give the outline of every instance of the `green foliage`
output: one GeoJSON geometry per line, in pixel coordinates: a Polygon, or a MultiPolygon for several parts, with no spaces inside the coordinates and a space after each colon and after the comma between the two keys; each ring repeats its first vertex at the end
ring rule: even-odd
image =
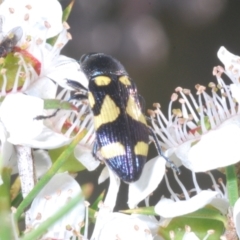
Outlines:
{"type": "MultiPolygon", "coordinates": [[[[72,152],[69,157],[67,161],[59,168],[58,172],[66,172],[64,171],[73,172],[78,172],[84,170],[85,168],[74,156],[73,152],[72,152]]],[[[56,162],[57,159],[60,154],[64,151],[68,149],[68,146],[63,146],[63,147],[51,150],[49,150],[49,154],[51,158],[53,163],[56,162]]]]}
{"type": "Polygon", "coordinates": [[[230,205],[230,206],[234,206],[235,203],[239,197],[238,188],[238,183],[235,166],[234,165],[230,165],[225,168],[227,183],[228,197],[230,205]]]}
{"type": "Polygon", "coordinates": [[[139,207],[141,208],[132,209],[124,210],[120,211],[120,212],[128,214],[137,214],[148,215],[155,216],[157,215],[154,210],[154,207],[139,207]]]}
{"type": "MultiPolygon", "coordinates": [[[[12,53],[9,53],[4,59],[4,60],[2,64],[0,64],[0,70],[3,71],[6,69],[6,72],[5,73],[8,80],[6,83],[6,91],[11,91],[12,88],[14,84],[19,66],[18,61],[19,63],[19,58],[12,53]]],[[[23,86],[25,79],[23,75],[18,77],[18,86],[19,88],[23,86]]],[[[4,75],[0,74],[0,87],[2,90],[4,82],[4,75]]],[[[24,70],[25,69],[21,70],[24,71],[24,70]]]]}
{"type": "Polygon", "coordinates": [[[195,233],[200,239],[204,239],[204,238],[209,230],[214,230],[214,232],[210,237],[209,235],[208,240],[211,240],[220,239],[220,237],[223,233],[225,228],[224,225],[226,225],[226,218],[223,216],[221,214],[218,210],[211,207],[205,207],[193,213],[188,214],[180,217],[173,218],[167,226],[168,227],[160,227],[158,231],[158,234],[162,237],[167,240],[170,239],[169,234],[170,231],[173,231],[175,236],[174,240],[182,240],[183,236],[185,233],[185,226],[189,226],[191,229],[191,231],[195,233]]]}
{"type": "Polygon", "coordinates": [[[73,105],[69,102],[68,101],[64,101],[56,99],[44,99],[44,109],[58,109],[71,110],[73,109],[73,105]]]}

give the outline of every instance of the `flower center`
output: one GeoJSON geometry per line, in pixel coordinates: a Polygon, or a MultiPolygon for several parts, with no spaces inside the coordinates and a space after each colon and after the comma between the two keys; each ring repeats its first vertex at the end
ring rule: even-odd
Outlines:
{"type": "Polygon", "coordinates": [[[17,47],[15,47],[13,52],[8,53],[4,58],[0,58],[0,84],[2,96],[10,92],[16,92],[21,90],[29,85],[29,83],[33,81],[37,77],[35,76],[40,74],[41,67],[41,63],[29,53],[25,50],[23,50],[17,47]]]}

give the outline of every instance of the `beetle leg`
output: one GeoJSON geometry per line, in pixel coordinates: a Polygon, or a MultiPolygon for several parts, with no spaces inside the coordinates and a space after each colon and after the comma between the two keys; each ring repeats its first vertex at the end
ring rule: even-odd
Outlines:
{"type": "Polygon", "coordinates": [[[88,99],[88,96],[84,94],[77,92],[73,94],[68,101],[75,100],[84,100],[88,99]]]}
{"type": "MultiPolygon", "coordinates": [[[[70,97],[68,101],[69,103],[72,100],[85,100],[89,98],[85,95],[80,93],[76,93],[70,97]]],[[[43,116],[45,115],[40,115],[35,117],[34,120],[39,120],[48,119],[53,117],[57,115],[56,114],[61,110],[59,107],[57,110],[56,108],[56,112],[55,110],[51,115],[43,116]]]]}
{"type": "Polygon", "coordinates": [[[96,139],[93,145],[92,152],[93,157],[97,160],[102,162],[104,160],[100,158],[99,157],[97,153],[99,150],[99,145],[96,139]]]}
{"type": "Polygon", "coordinates": [[[159,155],[163,157],[166,161],[168,164],[169,162],[170,167],[174,170],[179,174],[181,173],[180,169],[170,160],[164,155],[160,146],[158,142],[158,141],[157,137],[155,133],[152,129],[153,128],[149,127],[149,135],[152,136],[153,140],[154,143],[156,148],[159,155]]]}
{"type": "Polygon", "coordinates": [[[57,108],[55,112],[54,110],[54,113],[50,115],[45,116],[43,115],[39,115],[34,118],[34,120],[39,120],[48,119],[53,117],[57,115],[55,114],[59,113],[57,112],[61,110],[59,107],[58,110],[57,108]]]}
{"type": "Polygon", "coordinates": [[[67,84],[71,87],[75,89],[77,91],[84,90],[86,92],[89,90],[81,84],[81,83],[74,80],[69,79],[65,79],[67,80],[67,84]]]}

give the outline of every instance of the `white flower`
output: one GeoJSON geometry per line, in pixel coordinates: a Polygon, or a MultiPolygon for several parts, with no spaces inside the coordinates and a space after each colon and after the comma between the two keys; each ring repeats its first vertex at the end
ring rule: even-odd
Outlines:
{"type": "Polygon", "coordinates": [[[43,131],[45,134],[45,136],[49,136],[49,138],[54,139],[54,143],[56,144],[56,141],[64,141],[59,133],[55,139],[52,130],[49,134],[47,133],[48,129],[44,127],[42,120],[34,120],[35,116],[42,115],[43,111],[43,100],[35,97],[25,95],[20,93],[18,94],[13,94],[6,96],[4,101],[0,107],[0,114],[1,120],[9,133],[8,141],[14,144],[26,145],[26,146],[43,148],[46,146],[40,146],[40,144],[35,144],[39,136],[43,131]]]}
{"type": "Polygon", "coordinates": [[[128,201],[129,208],[135,208],[139,202],[143,200],[149,196],[157,187],[161,181],[164,176],[165,172],[165,168],[166,160],[161,157],[157,156],[156,158],[150,160],[145,164],[141,175],[138,181],[129,184],[129,188],[128,201]]]}
{"type": "Polygon", "coordinates": [[[5,0],[1,5],[0,12],[0,16],[2,16],[4,22],[2,27],[2,31],[7,33],[8,32],[15,27],[21,26],[25,29],[24,38],[27,36],[40,37],[41,35],[45,38],[49,38],[57,35],[61,31],[62,27],[61,20],[62,22],[62,11],[61,6],[57,0],[47,0],[43,1],[33,0],[24,0],[20,1],[10,0],[5,0]],[[53,8],[54,10],[54,15],[53,12],[53,8]]]}
{"type": "Polygon", "coordinates": [[[8,141],[14,144],[19,144],[35,148],[53,149],[68,144],[80,132],[86,132],[85,136],[75,149],[74,153],[77,159],[81,161],[86,165],[88,169],[93,170],[99,165],[99,161],[93,159],[91,151],[95,137],[92,121],[92,116],[89,112],[88,105],[80,101],[71,101],[75,107],[75,111],[63,110],[59,111],[56,116],[45,120],[36,120],[35,118],[40,115],[49,116],[57,110],[43,110],[43,101],[40,99],[57,99],[69,101],[70,97],[70,90],[75,90],[67,84],[67,78],[79,82],[87,88],[88,82],[86,78],[80,69],[78,62],[73,59],[60,55],[61,50],[71,37],[67,31],[68,27],[67,23],[62,23],[62,11],[61,6],[57,0],[53,0],[41,2],[37,0],[26,0],[15,3],[15,1],[7,0],[1,5],[0,12],[0,21],[2,32],[0,38],[5,39],[11,34],[16,34],[18,41],[14,47],[1,59],[0,66],[0,82],[2,82],[1,95],[5,96],[12,93],[22,92],[30,96],[12,96],[3,100],[3,106],[1,109],[1,118],[6,126],[9,136],[8,141]],[[56,41],[52,46],[47,43],[47,39],[56,36],[56,41]],[[21,34],[12,30],[16,28],[21,28],[21,34]],[[59,85],[65,89],[58,91],[59,85]],[[31,99],[30,95],[36,97],[31,99]],[[54,8],[54,14],[51,13],[54,8]]]}
{"type": "MultiPolygon", "coordinates": [[[[0,120],[0,136],[1,146],[0,151],[1,155],[0,162],[0,185],[2,184],[1,175],[3,169],[6,168],[11,169],[11,174],[14,174],[18,172],[17,165],[17,155],[14,146],[7,140],[9,135],[6,130],[2,122],[0,120]]],[[[51,161],[49,156],[46,151],[42,150],[36,150],[32,152],[34,161],[36,177],[38,179],[49,169],[51,165],[51,161]]]]}
{"type": "Polygon", "coordinates": [[[218,52],[217,54],[219,59],[220,59],[225,66],[225,69],[219,66],[214,69],[217,77],[222,83],[223,81],[222,77],[223,73],[226,74],[231,82],[230,87],[232,95],[239,104],[240,100],[240,85],[239,81],[240,71],[240,57],[229,52],[225,47],[221,47],[218,52]]]}
{"type": "MultiPolygon", "coordinates": [[[[129,183],[128,200],[128,204],[129,208],[135,208],[138,204],[140,202],[145,199],[149,197],[149,196],[157,187],[161,181],[164,176],[165,171],[165,167],[166,161],[162,157],[158,156],[148,161],[144,166],[142,173],[139,179],[135,182],[129,183]]],[[[110,169],[106,166],[103,170],[98,180],[99,184],[105,181],[110,176],[110,183],[107,194],[105,200],[103,204],[113,210],[115,206],[117,197],[121,182],[119,177],[110,169]]]]}
{"type": "MultiPolygon", "coordinates": [[[[82,121],[79,119],[85,114],[87,106],[83,105],[81,111],[76,113],[69,111],[62,111],[54,117],[50,118],[45,121],[34,119],[38,116],[43,114],[43,100],[39,98],[18,93],[19,94],[11,94],[7,96],[0,107],[0,118],[9,134],[8,141],[14,144],[18,144],[28,146],[34,148],[50,149],[62,146],[70,143],[74,136],[85,129],[87,130],[89,125],[92,126],[90,117],[86,118],[82,121]],[[64,129],[67,119],[68,120],[69,127],[64,129]],[[74,113],[75,118],[70,116],[74,113]],[[61,132],[63,128],[65,132],[61,132]]],[[[89,136],[92,132],[88,131],[83,140],[83,144],[89,140],[89,136]]]]}
{"type": "Polygon", "coordinates": [[[104,218],[104,223],[102,227],[99,231],[98,234],[91,238],[93,240],[119,239],[130,240],[136,239],[141,240],[141,239],[148,240],[153,239],[151,232],[149,228],[146,223],[136,216],[127,215],[120,213],[108,213],[104,218]]]}
{"type": "MultiPolygon", "coordinates": [[[[45,69],[43,72],[43,60],[45,60],[44,53],[47,38],[54,36],[61,32],[63,28],[61,20],[62,12],[60,4],[55,0],[50,0],[47,4],[55,9],[55,14],[53,15],[51,11],[47,11],[42,3],[38,1],[25,1],[17,2],[10,0],[6,0],[1,5],[0,11],[2,35],[3,40],[7,36],[12,34],[19,40],[12,50],[15,54],[7,53],[1,66],[1,74],[0,81],[3,81],[1,90],[1,94],[5,96],[8,92],[25,91],[33,82],[37,80],[39,75],[44,75],[45,69]],[[19,31],[11,33],[15,27],[21,28],[22,34],[18,34],[19,31]],[[51,25],[51,27],[47,27],[51,25]]],[[[51,88],[47,91],[49,92],[51,88]]]]}
{"type": "MultiPolygon", "coordinates": [[[[194,186],[191,190],[187,189],[178,177],[174,171],[174,180],[172,176],[170,182],[166,173],[165,178],[166,184],[170,194],[169,198],[162,197],[159,201],[154,208],[156,214],[160,215],[160,220],[158,221],[152,216],[144,216],[138,217],[142,220],[146,222],[156,240],[162,240],[161,236],[158,236],[159,230],[161,227],[164,228],[169,225],[173,218],[188,214],[196,211],[203,208],[207,205],[211,205],[225,215],[227,213],[229,206],[226,191],[221,179],[219,179],[219,183],[221,186],[221,190],[211,173],[207,173],[212,181],[214,190],[209,190],[211,189],[204,190],[199,187],[196,176],[194,172],[192,172],[192,182],[194,186]],[[175,193],[171,186],[173,184],[175,189],[177,183],[182,192],[180,193],[175,193]]],[[[190,227],[189,226],[184,235],[182,239],[198,239],[195,233],[190,231],[190,227]]],[[[210,229],[204,239],[207,239],[214,231],[210,229]]],[[[168,232],[172,238],[170,239],[175,239],[174,237],[175,233],[172,231],[168,232]]],[[[146,206],[149,207],[149,200],[145,199],[146,206]]]]}
{"type": "MultiPolygon", "coordinates": [[[[86,131],[86,135],[76,148],[75,153],[76,158],[84,161],[88,163],[82,155],[83,150],[86,156],[90,156],[91,149],[95,137],[93,126],[91,128],[91,117],[89,113],[86,114],[88,107],[80,101],[72,101],[76,107],[74,111],[63,110],[58,112],[55,117],[44,120],[33,120],[39,115],[51,115],[56,110],[43,110],[43,101],[36,98],[58,99],[62,100],[69,101],[71,87],[67,85],[66,78],[80,82],[83,86],[87,87],[88,83],[86,78],[83,74],[78,63],[73,59],[60,55],[61,50],[70,38],[67,28],[67,24],[62,22],[62,11],[61,6],[58,1],[54,0],[40,2],[36,0],[26,0],[16,3],[11,0],[7,0],[1,5],[0,16],[2,23],[3,38],[15,27],[21,27],[22,31],[22,36],[13,49],[14,55],[10,52],[4,57],[2,68],[0,63],[0,82],[2,81],[1,95],[5,96],[10,93],[23,92],[28,95],[37,97],[37,98],[13,96],[4,100],[1,112],[1,118],[6,125],[7,130],[11,132],[8,140],[14,144],[20,144],[36,148],[41,148],[50,149],[62,146],[68,144],[79,131],[86,131]],[[46,42],[48,38],[53,36],[57,36],[56,41],[53,46],[46,42]],[[64,89],[59,92],[58,87],[60,84],[64,89]],[[54,14],[51,13],[54,8],[54,14]]],[[[98,161],[92,161],[92,169],[99,165],[98,161]]]]}
{"type": "MultiPolygon", "coordinates": [[[[67,173],[59,173],[54,175],[47,185],[43,188],[35,198],[32,203],[30,210],[29,208],[30,224],[27,228],[30,229],[36,229],[39,224],[43,222],[57,212],[60,208],[64,206],[69,199],[81,193],[81,189],[78,183],[67,173]]],[[[44,239],[48,238],[55,239],[68,239],[73,236],[75,236],[73,232],[79,232],[82,221],[83,222],[85,214],[85,207],[84,200],[83,200],[77,204],[74,209],[73,209],[56,222],[53,226],[49,227],[48,232],[41,238],[44,239]]]]}
{"type": "Polygon", "coordinates": [[[83,85],[87,85],[87,81],[80,70],[79,64],[74,60],[60,55],[61,50],[71,37],[67,31],[68,27],[67,23],[62,23],[62,11],[61,6],[57,0],[44,1],[32,0],[25,0],[16,3],[14,0],[6,0],[1,4],[0,15],[2,34],[2,39],[10,34],[15,34],[20,39],[12,50],[14,54],[10,52],[5,56],[0,65],[1,74],[0,75],[0,82],[3,82],[0,94],[5,95],[10,92],[24,91],[28,94],[44,98],[54,98],[56,94],[57,86],[53,83],[51,79],[57,81],[59,85],[64,85],[66,78],[79,81],[83,81],[83,85]],[[47,38],[58,36],[53,46],[47,43],[47,38]],[[15,28],[21,28],[22,34],[17,34],[19,33],[12,30],[15,28]],[[54,8],[54,14],[51,13],[54,8]]]}
{"type": "Polygon", "coordinates": [[[156,109],[152,114],[152,124],[155,131],[161,140],[160,144],[167,150],[166,153],[169,157],[176,156],[180,159],[182,164],[193,171],[198,172],[206,171],[222,167],[233,164],[239,161],[240,157],[240,149],[237,144],[240,140],[240,123],[239,119],[240,115],[235,101],[232,96],[230,88],[222,81],[218,78],[219,85],[210,84],[211,90],[211,95],[207,94],[205,86],[196,85],[198,101],[197,101],[188,89],[176,88],[176,91],[182,98],[178,100],[181,104],[181,109],[172,109],[173,103],[178,99],[178,95],[174,93],[169,104],[168,119],[162,113],[158,104],[155,104],[156,109]]]}
{"type": "MultiPolygon", "coordinates": [[[[168,179],[166,173],[165,178],[168,189],[171,194],[170,198],[162,198],[156,205],[154,209],[156,213],[162,217],[167,218],[171,218],[184,215],[195,211],[209,204],[212,205],[224,214],[226,214],[229,206],[228,201],[226,197],[226,193],[222,192],[216,182],[211,173],[208,173],[213,183],[214,191],[209,189],[208,190],[204,190],[200,188],[197,181],[196,176],[194,172],[192,172],[192,181],[194,185],[194,188],[188,191],[174,172],[175,179],[182,191],[182,193],[180,194],[175,193],[171,187],[171,183],[168,179]],[[196,195],[191,195],[194,193],[196,195]]],[[[220,179],[219,183],[224,187],[220,179]]]]}

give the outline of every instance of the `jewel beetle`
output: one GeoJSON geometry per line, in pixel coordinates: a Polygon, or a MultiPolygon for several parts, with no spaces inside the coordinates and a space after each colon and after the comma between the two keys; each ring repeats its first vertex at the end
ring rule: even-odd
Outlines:
{"type": "Polygon", "coordinates": [[[170,163],[171,167],[178,171],[178,169],[169,159],[165,157],[157,141],[156,136],[151,128],[147,124],[146,118],[143,113],[140,94],[139,96],[136,85],[130,77],[124,67],[119,61],[112,57],[103,53],[92,53],[81,56],[80,65],[81,69],[89,81],[88,90],[78,82],[68,79],[66,82],[76,90],[75,98],[82,99],[87,98],[94,117],[94,124],[96,135],[96,139],[93,148],[93,154],[95,157],[98,150],[105,161],[105,162],[122,180],[128,183],[138,180],[141,175],[144,165],[147,159],[149,144],[149,136],[153,137],[158,153],[170,163]],[[87,96],[81,93],[82,91],[87,91],[87,96]]]}

